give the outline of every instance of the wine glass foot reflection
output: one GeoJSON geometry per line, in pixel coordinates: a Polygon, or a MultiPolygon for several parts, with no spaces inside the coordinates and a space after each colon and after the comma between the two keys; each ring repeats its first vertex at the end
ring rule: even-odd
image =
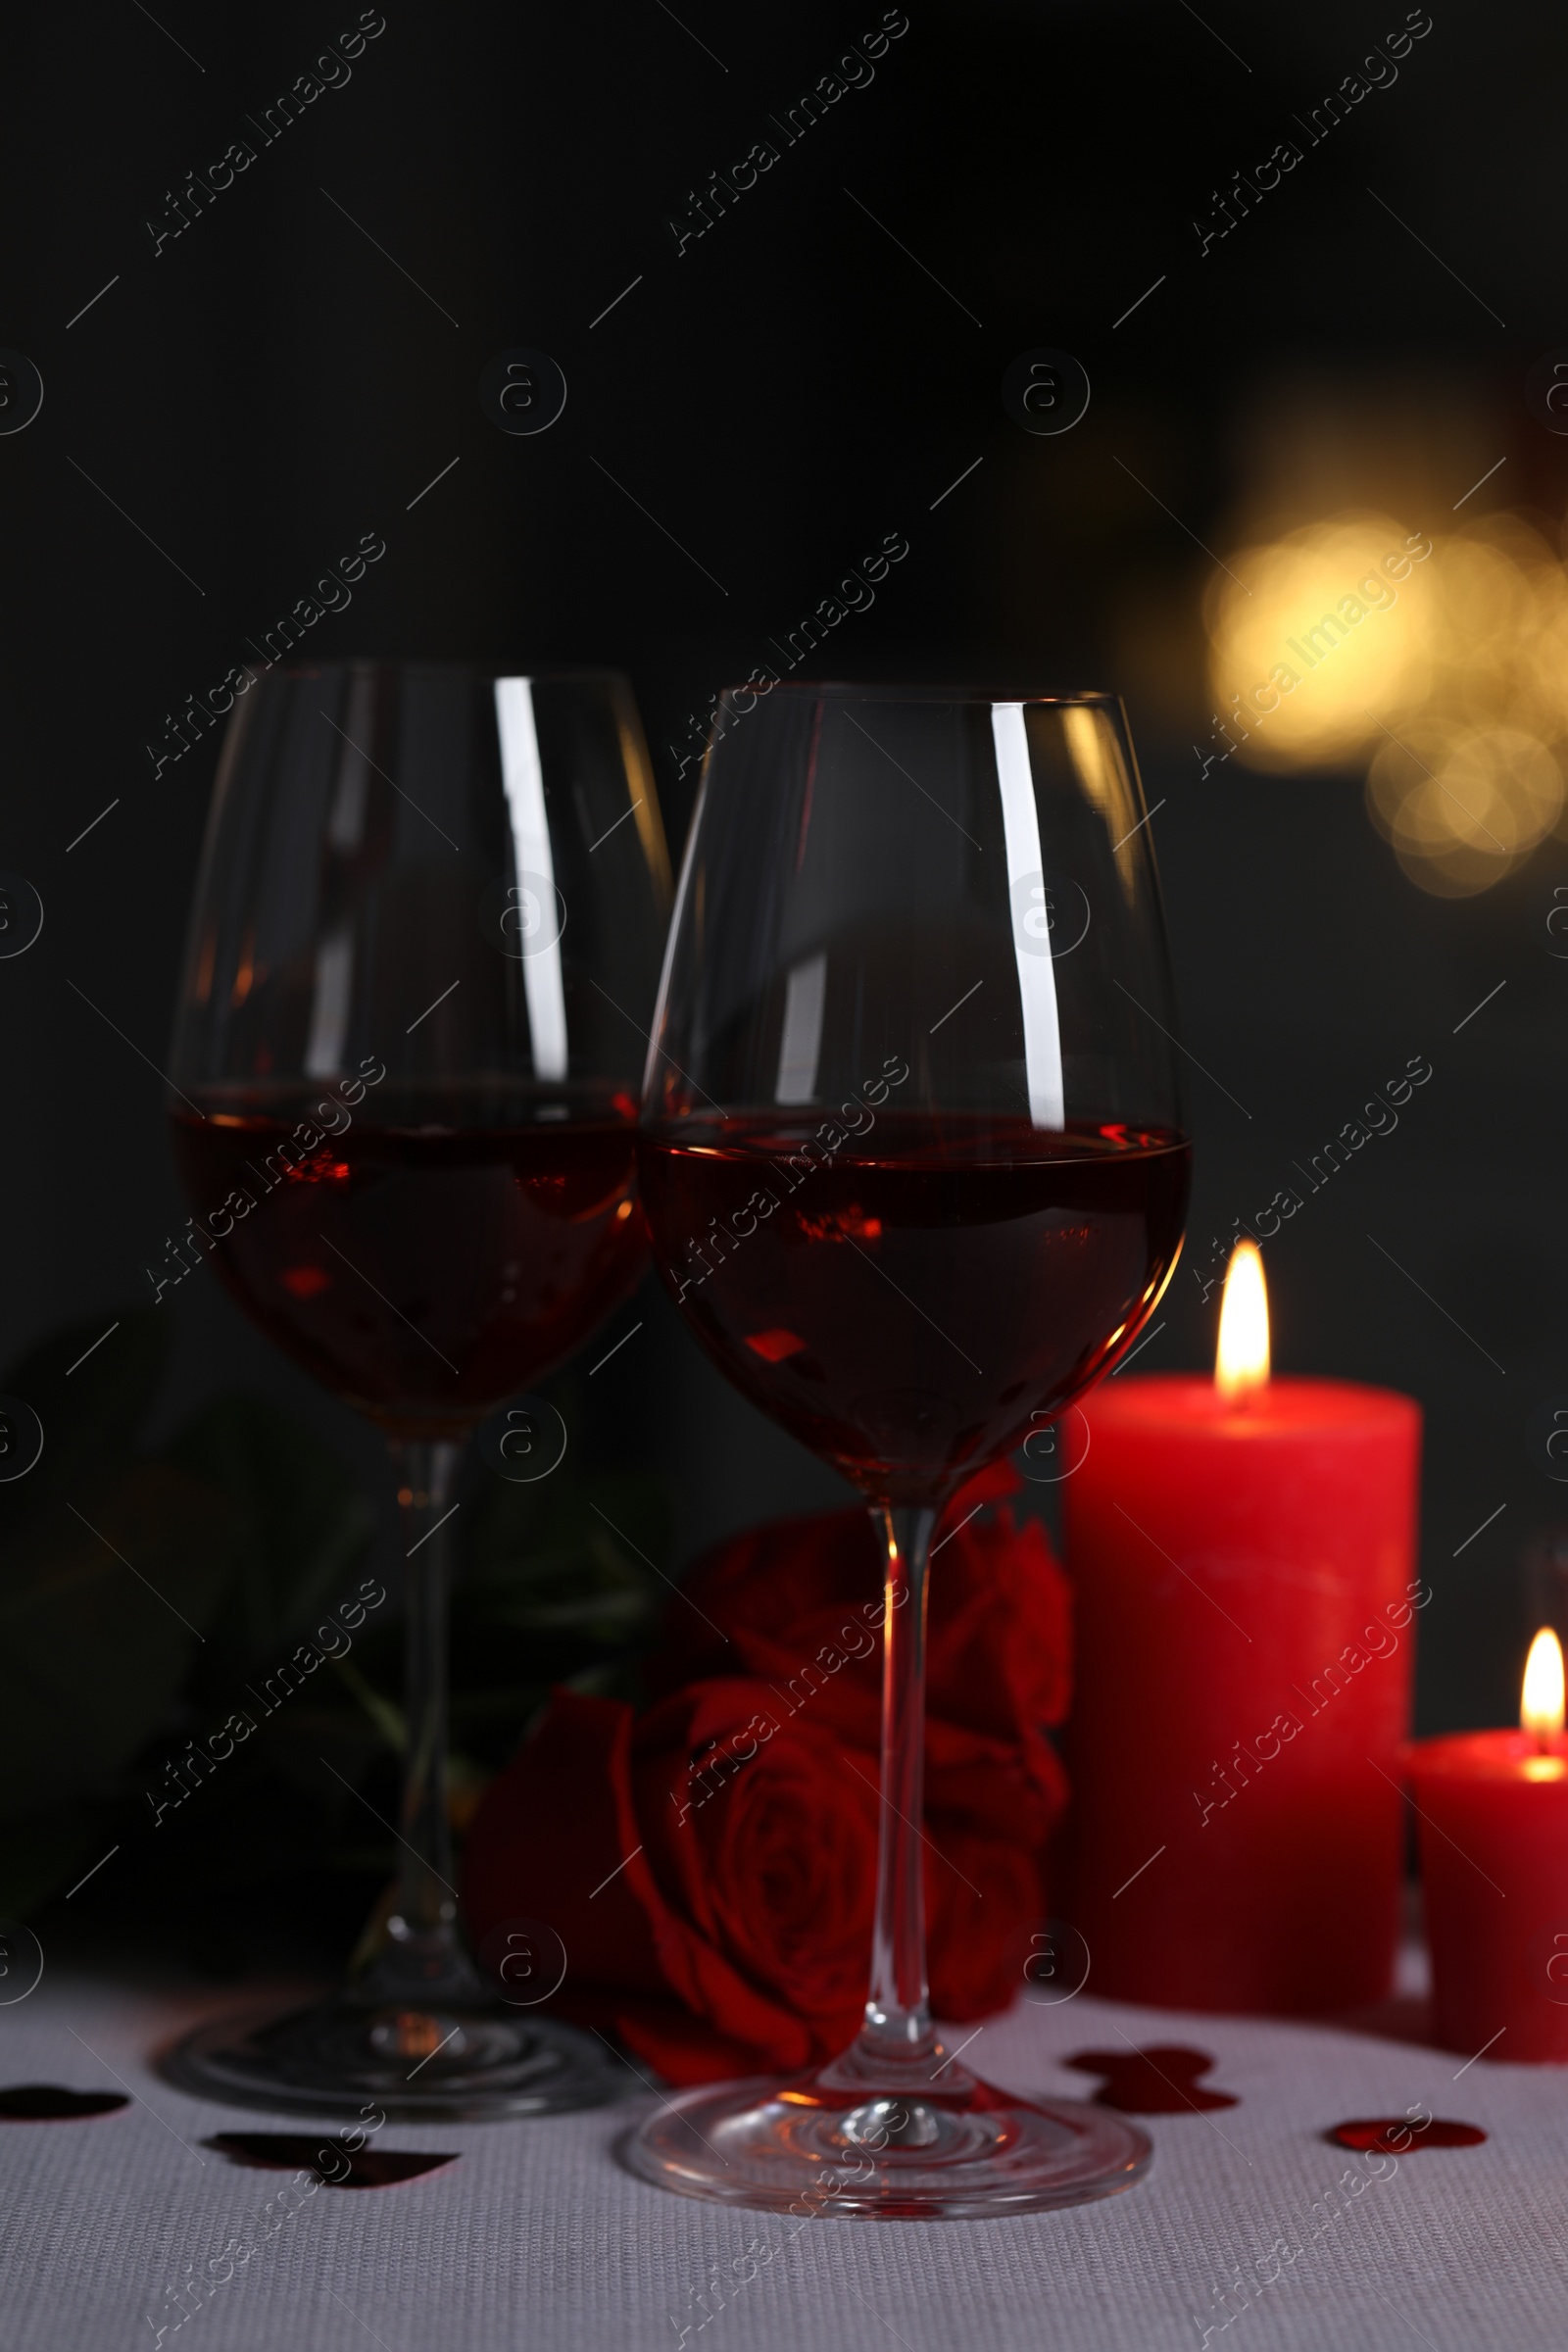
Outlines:
{"type": "Polygon", "coordinates": [[[800,2216],[950,2219],[1003,2217],[1110,2196],[1136,2183],[1152,2161],[1152,2142],[1129,2119],[1082,2101],[1031,2098],[1002,2090],[976,2079],[937,2043],[919,2062],[879,2066],[868,2080],[855,2053],[787,2081],[758,2079],[690,2090],[661,2108],[625,2142],[622,2159],[635,2174],[678,2194],[800,2216]]]}
{"type": "Polygon", "coordinates": [[[491,2000],[476,1979],[469,1998],[375,2003],[349,1991],[295,2011],[217,2021],[184,2037],[167,2060],[164,2072],[178,2088],[213,2101],[278,2112],[366,2120],[367,2111],[378,2111],[389,2121],[487,2121],[569,2111],[604,2104],[638,2088],[636,2081],[608,2047],[589,2034],[553,2019],[529,2019],[491,2000]]]}

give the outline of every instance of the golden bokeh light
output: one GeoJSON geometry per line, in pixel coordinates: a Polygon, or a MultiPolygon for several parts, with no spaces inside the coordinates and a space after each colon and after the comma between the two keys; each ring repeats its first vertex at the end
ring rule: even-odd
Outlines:
{"type": "Polygon", "coordinates": [[[1278,772],[1317,766],[1364,766],[1369,810],[1408,877],[1435,896],[1473,896],[1518,868],[1540,841],[1563,822],[1568,753],[1568,570],[1543,537],[1515,514],[1497,514],[1446,534],[1428,535],[1388,514],[1359,511],[1328,518],[1232,556],[1208,599],[1209,679],[1217,720],[1211,750],[1249,766],[1278,772]]]}
{"type": "Polygon", "coordinates": [[[1435,895],[1471,896],[1519,866],[1561,815],[1565,790],[1558,762],[1543,740],[1518,728],[1428,723],[1382,745],[1372,760],[1366,792],[1374,820],[1393,844],[1404,869],[1435,895]]]}
{"type": "Polygon", "coordinates": [[[1237,754],[1247,764],[1275,770],[1338,762],[1377,736],[1377,718],[1417,706],[1428,688],[1431,662],[1429,557],[1417,564],[1405,544],[1412,534],[1389,516],[1360,513],[1297,531],[1271,546],[1243,549],[1210,597],[1211,679],[1220,717],[1233,733],[1250,729],[1237,754]]]}

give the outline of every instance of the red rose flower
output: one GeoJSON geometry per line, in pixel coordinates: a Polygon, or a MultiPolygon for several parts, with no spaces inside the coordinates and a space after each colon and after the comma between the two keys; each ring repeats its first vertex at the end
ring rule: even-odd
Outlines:
{"type": "MultiPolygon", "coordinates": [[[[798,2067],[832,2056],[858,2030],[865,1997],[876,1860],[881,1633],[880,1557],[867,1515],[854,1510],[749,1532],[707,1556],[672,1602],[664,1641],[646,1668],[655,1702],[639,1717],[621,1703],[557,1692],[539,1728],[484,1796],[465,1850],[465,1898],[476,1939],[511,1918],[545,1918],[564,1939],[568,1958],[564,2009],[615,2030],[673,2082],[798,2067]]],[[[1016,1929],[1045,1915],[1041,1852],[1064,1802],[1064,1778],[1045,1727],[1061,1719],[1068,1700],[1069,1593],[1038,1523],[967,1516],[1019,1483],[1005,1468],[975,1479],[948,1511],[931,1583],[927,1722],[926,1889],[933,2007],[955,2022],[996,2010],[1011,1993],[1006,1948],[1016,1929]]]]}

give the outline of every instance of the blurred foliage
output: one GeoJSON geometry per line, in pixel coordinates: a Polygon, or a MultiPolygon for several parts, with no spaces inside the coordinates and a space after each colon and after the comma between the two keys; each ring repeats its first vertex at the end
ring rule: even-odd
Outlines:
{"type": "MultiPolygon", "coordinates": [[[[335,1454],[280,1409],[241,1394],[218,1397],[156,1450],[137,1442],[163,1368],[168,1319],[147,1308],[124,1312],[111,1341],[81,1360],[102,1326],[62,1331],[0,1375],[0,1392],[30,1403],[45,1427],[44,1454],[26,1476],[0,1487],[0,1916],[24,1916],[68,1888],[118,1841],[143,1898],[193,1918],[197,1960],[237,1967],[245,1958],[243,1921],[299,1904],[333,1883],[361,1909],[395,1866],[394,1817],[402,1737],[402,1635],[396,1591],[352,1633],[351,1645],[266,1716],[257,1690],[369,1575],[374,1512],[335,1454]],[[238,1710],[259,1727],[156,1827],[152,1799],[174,1793],[164,1767],[238,1710]]],[[[452,1610],[453,1809],[459,1826],[556,1686],[635,1695],[637,1661],[662,1601],[673,1511],[661,1483],[637,1472],[595,1468],[574,1446],[553,1477],[530,1486],[507,1485],[475,1461],[452,1610]]],[[[568,1380],[554,1391],[570,1427],[584,1426],[583,1402],[568,1380]]]]}
{"type": "Polygon", "coordinates": [[[230,1571],[188,1690],[194,1700],[215,1705],[227,1698],[263,1661],[282,1659],[314,1619],[355,1587],[374,1525],[373,1508],[349,1480],[337,1460],[278,1408],[241,1395],[222,1396],[180,1429],[164,1458],[228,1503],[230,1571]]]}

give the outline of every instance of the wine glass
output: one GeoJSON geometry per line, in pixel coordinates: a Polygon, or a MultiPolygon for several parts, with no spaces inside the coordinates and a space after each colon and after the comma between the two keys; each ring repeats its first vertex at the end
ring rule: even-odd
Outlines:
{"type": "Polygon", "coordinates": [[[1098,2105],[1015,2095],[982,2082],[938,2038],[927,2008],[922,1903],[923,1645],[927,1556],[936,1516],[963,1480],[1039,1433],[1127,1350],[1152,1311],[1179,1254],[1191,1174],[1176,1083],[1169,973],[1144,801],[1120,704],[1104,695],[989,697],[972,691],[795,683],[722,698],[682,874],[648,1064],[638,1150],[639,1183],[658,1266],[693,1332],[736,1387],[863,1493],[886,1553],[879,1873],[864,2028],[841,2057],[787,2081],[760,2079],[687,2091],[648,2120],[626,2145],[632,2170],[685,2195],[771,2209],[937,2219],[1006,2214],[1114,2193],[1140,2177],[1152,2150],[1139,2127],[1098,2105]]]}
{"type": "MultiPolygon", "coordinates": [[[[251,683],[229,723],[202,859],[170,1063],[172,1147],[198,1232],[230,1295],[283,1352],[385,1432],[397,1476],[406,1564],[406,1733],[397,1900],[373,1957],[324,2004],[240,2030],[221,2023],[187,2039],[172,2062],[177,2080],[214,2097],[320,2113],[378,2103],[389,2115],[485,2117],[576,2106],[622,2094],[626,2078],[598,2041],[495,1997],[460,1939],[447,1809],[447,1610],[459,1469],[474,1428],[577,1348],[637,1283],[646,1255],[634,1196],[634,1119],[668,905],[668,867],[650,763],[629,686],[614,674],[503,675],[472,665],[354,662],[274,671],[251,683]]],[[[547,1407],[509,1414],[497,1468],[546,1466],[559,1441],[547,1407]]]]}

